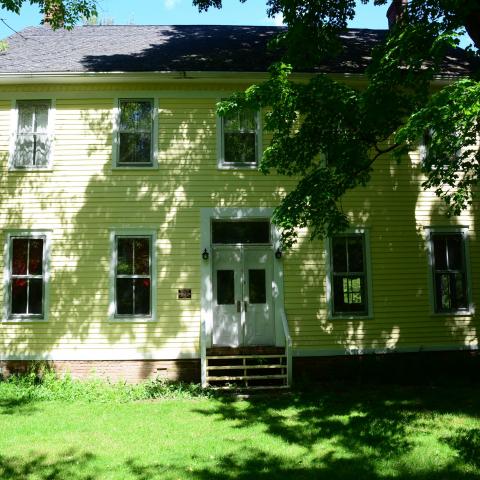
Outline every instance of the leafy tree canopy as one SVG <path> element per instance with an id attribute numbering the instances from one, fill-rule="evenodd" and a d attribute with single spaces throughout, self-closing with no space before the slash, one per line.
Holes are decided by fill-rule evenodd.
<path id="1" fill-rule="evenodd" d="M 478 147 L 480 132 L 480 67 L 469 76 L 448 84 L 442 88 L 431 83 L 441 72 L 441 63 L 449 48 L 457 46 L 459 34 L 466 31 L 474 44 L 469 53 L 480 60 L 480 1 L 473 0 L 395 0 L 403 13 L 387 34 L 384 44 L 372 51 L 372 61 L 366 73 L 368 80 L 364 88 L 355 89 L 324 74 L 313 75 L 308 82 L 293 81 L 292 72 L 304 71 L 341 52 L 340 34 L 346 30 L 348 21 L 354 18 L 358 5 L 366 0 L 267 0 L 268 16 L 282 15 L 287 28 L 273 42 L 284 51 L 282 62 L 272 65 L 268 80 L 233 96 L 218 106 L 219 113 L 224 115 L 237 109 L 268 107 L 264 127 L 274 135 L 264 155 L 259 168 L 265 173 L 275 170 L 281 174 L 299 177 L 299 183 L 276 210 L 274 221 L 284 230 L 284 245 L 295 243 L 297 227 L 309 227 L 312 238 L 320 238 L 343 229 L 349 224 L 340 200 L 349 190 L 368 183 L 374 163 L 381 155 L 392 151 L 399 155 L 416 146 L 426 132 L 429 140 L 422 166 L 426 178 L 424 188 L 434 188 L 438 196 L 444 200 L 450 214 L 457 215 L 471 203 L 480 175 L 480 155 Z M 27 0 L 37 5 L 53 28 L 73 26 L 80 18 L 88 18 L 96 14 L 96 0 Z M 191 0 L 201 10 L 222 7 L 222 0 Z M 18 13 L 25 0 L 0 0 L 0 7 Z M 384 5 L 392 0 L 373 0 L 375 5 Z"/>
<path id="2" fill-rule="evenodd" d="M 27 0 L 0 0 L 0 7 L 6 10 L 19 14 L 22 6 L 27 3 L 34 5 L 38 5 L 39 10 L 44 16 L 44 22 L 50 24 L 54 29 L 62 27 L 69 29 L 73 27 L 81 19 L 96 16 L 97 13 L 96 8 L 97 0 Z"/>
<path id="3" fill-rule="evenodd" d="M 422 168 L 426 176 L 425 188 L 433 187 L 447 205 L 449 214 L 456 215 L 470 203 L 480 175 L 480 155 L 477 144 L 480 133 L 480 70 L 441 89 L 432 89 L 432 82 L 441 72 L 441 64 L 449 48 L 458 46 L 460 33 L 467 31 L 475 46 L 471 51 L 472 56 L 477 56 L 480 45 L 480 2 L 476 0 L 413 0 L 397 3 L 403 10 L 400 19 L 390 30 L 383 45 L 374 50 L 371 64 L 366 73 L 369 81 L 363 89 L 355 89 L 324 74 L 313 75 L 309 82 L 294 82 L 291 73 L 309 68 L 342 51 L 338 35 L 346 30 L 347 22 L 353 18 L 359 2 L 352 0 L 268 0 L 269 16 L 281 14 L 288 28 L 275 41 L 284 48 L 283 62 L 272 66 L 269 79 L 262 84 L 254 85 L 219 104 L 219 114 L 225 114 L 240 108 L 269 107 L 264 126 L 273 133 L 273 140 L 265 152 L 259 168 L 266 174 L 272 170 L 301 179 L 298 185 L 283 201 L 276 211 L 274 221 L 284 230 L 284 245 L 295 243 L 297 227 L 308 227 L 313 238 L 320 238 L 344 229 L 349 222 L 340 204 L 345 192 L 368 183 L 375 160 L 385 153 L 394 151 L 398 156 L 415 147 L 426 132 L 431 132 Z M 221 0 L 192 0 L 202 10 L 222 6 Z M 375 5 L 385 4 L 391 0 L 374 0 Z"/>

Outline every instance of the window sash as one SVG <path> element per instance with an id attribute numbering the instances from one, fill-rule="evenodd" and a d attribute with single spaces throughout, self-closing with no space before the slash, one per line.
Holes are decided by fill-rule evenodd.
<path id="1" fill-rule="evenodd" d="M 115 317 L 152 317 L 152 237 L 148 235 L 117 235 L 115 238 L 115 250 L 116 254 L 115 273 L 114 299 L 115 303 Z M 120 239 L 128 239 L 132 240 L 141 239 L 148 239 L 148 253 L 149 257 L 148 268 L 148 274 L 136 274 L 118 273 L 119 259 L 119 251 L 118 244 Z M 119 301 L 118 280 L 131 280 L 132 284 L 131 299 L 132 309 L 132 313 L 118 313 Z M 149 281 L 148 306 L 148 313 L 135 313 L 137 304 L 136 289 L 136 280 L 141 280 L 143 279 Z M 131 261 L 133 267 L 135 264 L 135 244 L 132 242 L 132 254 Z"/>
<path id="2" fill-rule="evenodd" d="M 13 167 L 18 168 L 27 168 L 31 167 L 42 168 L 48 167 L 50 151 L 50 137 L 49 130 L 51 102 L 39 100 L 40 101 L 18 101 L 16 106 L 17 110 L 17 121 L 14 146 L 13 163 Z"/>
<path id="3" fill-rule="evenodd" d="M 45 237 L 31 236 L 12 236 L 9 240 L 9 248 L 10 254 L 8 291 L 9 289 L 9 318 L 44 318 L 45 298 L 45 250 L 46 246 Z M 15 240 L 27 240 L 26 274 L 17 274 L 13 273 L 14 269 L 14 265 L 13 248 Z M 15 280 L 26 280 L 26 298 L 25 300 L 26 312 L 13 312 L 13 291 Z M 42 240 L 41 274 L 32 274 L 29 272 L 30 266 L 30 245 L 32 240 Z M 41 280 L 41 313 L 33 313 L 29 311 L 31 304 L 31 295 L 30 297 L 31 283 L 36 280 Z"/>
<path id="4" fill-rule="evenodd" d="M 118 117 L 117 146 L 118 157 L 117 164 L 121 166 L 129 165 L 140 166 L 149 166 L 153 165 L 153 149 L 154 127 L 154 110 L 155 108 L 153 99 L 120 99 L 118 106 Z M 130 128 L 123 126 L 121 121 L 122 115 L 122 107 L 132 103 L 148 103 L 150 107 L 149 114 L 149 128 L 141 126 L 141 121 Z M 127 155 L 130 159 L 122 159 L 122 136 L 126 142 L 126 138 L 131 138 L 136 136 L 141 137 L 149 137 L 149 159 L 145 161 L 137 161 L 138 148 L 133 148 Z"/>
<path id="5" fill-rule="evenodd" d="M 331 288 L 331 306 L 333 315 L 368 315 L 367 274 L 365 247 L 365 234 L 355 233 L 357 234 L 340 235 L 333 237 L 330 242 L 331 248 L 331 277 L 332 281 Z M 361 264 L 364 270 L 352 270 L 349 266 L 353 263 L 350 258 L 349 239 L 356 240 L 361 239 Z M 339 252 L 335 252 L 334 240 L 343 239 L 345 241 L 337 248 L 342 248 L 344 257 L 346 269 L 335 270 L 334 259 Z M 359 291 L 355 291 L 351 290 L 351 282 L 356 279 L 360 279 L 360 287 Z M 360 302 L 351 301 L 355 295 L 360 295 Z M 337 290 L 339 280 L 341 283 L 341 295 Z"/>
<path id="6" fill-rule="evenodd" d="M 452 313 L 465 311 L 469 311 L 468 284 L 466 264 L 465 243 L 464 235 L 460 232 L 447 233 L 432 233 L 431 238 L 433 281 L 434 308 L 436 313 Z M 450 251 L 448 245 L 448 239 L 455 237 L 460 240 L 460 250 L 461 268 L 451 268 Z M 442 262 L 446 266 L 437 268 L 437 262 L 436 258 L 439 253 L 435 251 L 435 244 L 437 240 L 445 243 L 444 253 L 445 257 Z M 461 280 L 460 289 L 457 288 L 457 279 Z M 447 277 L 447 283 L 442 281 Z"/>
<path id="7" fill-rule="evenodd" d="M 237 112 L 235 114 L 225 117 L 221 117 L 222 125 L 222 160 L 225 165 L 245 165 L 252 166 L 258 164 L 258 140 L 259 130 L 258 113 L 253 111 Z M 235 159 L 227 158 L 228 152 L 237 148 L 239 150 L 233 154 Z M 253 142 L 253 155 L 251 159 L 247 158 L 250 149 L 251 151 Z M 247 113 L 252 118 L 246 118 Z M 251 123 L 250 127 L 247 125 Z"/>

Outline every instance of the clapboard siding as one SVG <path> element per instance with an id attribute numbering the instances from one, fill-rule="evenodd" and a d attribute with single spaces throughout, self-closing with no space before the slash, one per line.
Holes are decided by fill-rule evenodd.
<path id="1" fill-rule="evenodd" d="M 294 184 L 294 180 L 247 170 L 218 170 L 215 102 L 229 93 L 214 85 L 200 84 L 193 87 L 181 83 L 175 84 L 28 86 L 28 94 L 55 98 L 54 154 L 51 172 L 8 172 L 12 99 L 27 92 L 24 87 L 12 85 L 3 90 L 0 102 L 0 222 L 2 246 L 8 229 L 51 229 L 49 322 L 11 323 L 0 324 L 0 356 L 76 358 L 83 356 L 101 359 L 168 358 L 199 355 L 200 305 L 200 209 L 204 207 L 274 207 Z M 478 317 L 432 315 L 429 296 L 429 271 L 424 226 L 468 225 L 470 234 L 469 249 L 474 303 L 478 303 L 480 258 L 475 235 L 476 210 L 466 211 L 460 218 L 447 219 L 433 192 L 423 192 L 418 156 L 414 153 L 399 164 L 388 156 L 377 163 L 369 186 L 348 194 L 342 204 L 355 226 L 368 228 L 371 240 L 373 316 L 363 319 L 327 318 L 324 242 L 308 240 L 308 232 L 301 232 L 297 246 L 283 255 L 285 306 L 296 351 L 340 352 L 360 350 L 460 348 L 477 346 Z M 110 230 L 128 227 L 150 228 L 158 232 L 155 248 L 157 267 L 157 318 L 155 322 L 109 322 L 108 317 L 109 296 Z M 124 170 L 112 167 L 113 109 L 116 97 L 127 97 L 130 90 L 134 96 L 158 97 L 158 168 Z M 177 300 L 177 288 L 192 288 L 192 300 Z M 244 87 L 232 84 L 232 90 Z M 0 265 L 3 272 L 3 254 Z"/>

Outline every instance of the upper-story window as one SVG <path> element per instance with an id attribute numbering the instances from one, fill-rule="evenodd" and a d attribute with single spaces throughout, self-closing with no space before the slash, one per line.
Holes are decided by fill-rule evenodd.
<path id="1" fill-rule="evenodd" d="M 449 232 L 432 232 L 430 237 L 431 245 L 434 295 L 434 308 L 436 313 L 461 312 L 468 312 L 469 308 L 468 282 L 465 240 L 465 233 L 462 231 L 453 231 Z"/>
<path id="2" fill-rule="evenodd" d="M 154 99 L 120 99 L 118 107 L 117 158 L 116 166 L 133 166 L 146 167 L 154 165 Z"/>
<path id="3" fill-rule="evenodd" d="M 50 131 L 51 115 L 51 100 L 19 100 L 16 104 L 16 111 L 17 119 L 12 160 L 12 167 L 20 169 L 29 168 L 45 168 L 49 167 L 50 161 L 51 139 Z"/>
<path id="4" fill-rule="evenodd" d="M 220 124 L 221 138 L 219 166 L 224 168 L 233 167 L 248 167 L 253 168 L 257 166 L 259 158 L 259 153 L 261 148 L 260 141 L 259 114 L 252 110 L 243 110 L 219 118 Z"/>

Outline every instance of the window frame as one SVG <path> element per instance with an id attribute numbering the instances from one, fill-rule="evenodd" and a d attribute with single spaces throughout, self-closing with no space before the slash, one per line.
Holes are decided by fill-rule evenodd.
<path id="1" fill-rule="evenodd" d="M 426 233 L 426 241 L 428 256 L 429 299 L 431 314 L 435 316 L 470 316 L 474 314 L 474 306 L 472 300 L 471 270 L 470 266 L 469 243 L 469 230 L 467 226 L 460 226 L 432 227 L 425 227 Z M 437 310 L 436 285 L 435 280 L 435 265 L 433 239 L 433 235 L 453 235 L 460 234 L 462 239 L 463 254 L 467 308 L 446 311 L 444 310 Z"/>
<path id="2" fill-rule="evenodd" d="M 159 125 L 159 106 L 158 97 L 152 96 L 123 96 L 114 98 L 113 115 L 112 152 L 112 169 L 123 170 L 136 169 L 138 170 L 158 169 L 158 147 Z M 150 163 L 120 163 L 120 123 L 121 109 L 120 105 L 122 101 L 152 101 L 152 138 L 150 152 Z"/>
<path id="3" fill-rule="evenodd" d="M 50 267 L 49 263 L 51 243 L 50 242 L 50 231 L 40 230 L 11 230 L 6 233 L 4 248 L 4 304 L 3 321 L 10 323 L 33 322 L 44 322 L 48 321 L 49 313 L 49 291 Z M 42 305 L 43 303 L 43 314 L 11 314 L 11 285 L 12 277 L 11 264 L 13 257 L 13 238 L 43 239 L 44 243 L 42 262 L 43 292 Z"/>
<path id="4" fill-rule="evenodd" d="M 217 120 L 216 124 L 217 134 L 217 165 L 218 169 L 227 170 L 257 170 L 262 154 L 263 147 L 262 142 L 262 116 L 260 111 L 256 111 L 255 114 L 256 125 L 255 136 L 255 163 L 241 162 L 225 162 L 225 132 L 224 117 L 217 114 Z M 218 99 L 219 103 L 222 99 Z"/>
<path id="5" fill-rule="evenodd" d="M 352 228 L 345 231 L 334 236 L 338 237 L 361 236 L 363 240 L 364 269 L 365 281 L 365 298 L 366 312 L 341 312 L 335 313 L 334 306 L 334 279 L 333 256 L 333 248 L 332 237 L 325 239 L 326 263 L 326 298 L 328 319 L 368 319 L 373 318 L 373 296 L 371 258 L 370 247 L 370 231 L 366 228 Z"/>
<path id="6" fill-rule="evenodd" d="M 53 164 L 54 140 L 54 130 L 56 111 L 56 99 L 51 97 L 33 98 L 22 98 L 18 98 L 12 99 L 10 116 L 11 120 L 11 135 L 8 167 L 10 171 L 16 171 L 20 172 L 31 171 L 48 171 L 52 170 Z M 18 132 L 19 108 L 19 103 L 29 103 L 37 103 L 44 102 L 49 104 L 47 122 L 47 128 L 48 156 L 46 165 L 40 166 L 36 165 L 20 166 L 15 166 L 15 156 Z"/>
<path id="7" fill-rule="evenodd" d="M 156 231 L 152 229 L 140 228 L 117 228 L 110 230 L 110 248 L 111 252 L 110 271 L 109 307 L 108 314 L 110 322 L 137 322 L 139 323 L 156 321 L 157 315 L 157 254 L 156 256 L 157 235 Z M 117 251 L 117 237 L 129 238 L 150 237 L 150 274 L 151 278 L 150 303 L 150 315 L 141 314 L 137 315 L 116 314 L 116 274 L 118 253 Z"/>

